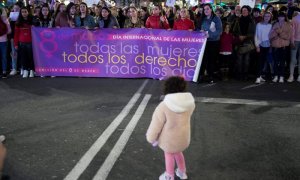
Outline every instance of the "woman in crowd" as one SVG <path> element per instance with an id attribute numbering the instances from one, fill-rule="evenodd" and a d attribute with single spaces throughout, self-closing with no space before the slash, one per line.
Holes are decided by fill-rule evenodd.
<path id="1" fill-rule="evenodd" d="M 99 28 L 99 21 L 101 17 L 101 8 L 103 7 L 97 6 L 95 7 L 94 8 L 94 14 L 95 12 L 94 20 L 97 28 L 98 26 Z"/>
<path id="2" fill-rule="evenodd" d="M 263 69 L 265 64 L 266 64 L 269 52 L 271 51 L 270 44 L 269 35 L 272 28 L 271 22 L 272 16 L 273 15 L 269 12 L 265 12 L 263 16 L 263 21 L 257 24 L 256 28 L 255 37 L 255 42 L 256 50 L 259 54 L 260 58 L 258 63 L 257 66 L 257 77 L 255 83 L 259 83 L 258 84 L 265 81 L 262 77 Z"/>
<path id="3" fill-rule="evenodd" d="M 252 17 L 255 23 L 256 24 L 257 24 L 263 20 L 263 19 L 260 13 L 261 13 L 260 9 L 258 8 L 253 8 L 252 13 Z"/>
<path id="4" fill-rule="evenodd" d="M 67 11 L 66 10 L 66 5 L 63 3 L 59 3 L 57 6 L 56 5 L 53 13 L 50 13 L 53 15 L 53 19 L 55 20 L 58 14 L 58 13 L 63 12 Z M 55 23 L 54 26 L 56 26 Z"/>
<path id="5" fill-rule="evenodd" d="M 125 20 L 124 28 L 144 28 L 145 26 L 144 27 L 144 23 L 138 16 L 138 12 L 136 8 L 135 7 L 131 7 L 129 8 L 130 16 L 129 18 Z"/>
<path id="6" fill-rule="evenodd" d="M 76 10 L 76 5 L 74 3 L 70 2 L 67 6 L 66 10 L 67 11 L 58 13 L 57 18 L 56 16 L 55 23 L 56 27 L 73 27 L 71 28 L 75 27 L 75 22 L 74 22 Z"/>
<path id="7" fill-rule="evenodd" d="M 4 9 L 2 10 L 0 7 L 0 55 L 1 53 L 0 58 L 2 62 L 2 78 L 6 78 L 7 76 L 7 52 L 8 40 L 7 35 L 11 33 L 11 29 L 6 13 Z"/>
<path id="8" fill-rule="evenodd" d="M 12 69 L 9 75 L 12 76 L 16 75 L 17 73 L 17 67 L 18 69 L 17 60 L 17 52 L 14 46 L 14 36 L 15 24 L 17 20 L 17 17 L 15 16 L 16 19 L 12 19 L 10 18 L 11 33 L 10 33 L 8 37 L 9 37 L 11 46 L 11 67 Z M 21 7 L 20 3 L 15 3 L 11 12 L 15 13 L 19 13 L 20 11 L 20 7 Z"/>
<path id="9" fill-rule="evenodd" d="M 232 66 L 231 68 L 232 62 L 233 44 L 235 39 L 233 35 L 230 31 L 231 27 L 230 23 L 226 22 L 224 25 L 223 29 L 224 29 L 223 33 L 221 34 L 220 41 L 220 53 L 219 51 L 220 57 L 220 71 L 222 74 L 222 78 L 224 81 L 228 80 L 229 71 L 230 73 L 232 70 Z"/>
<path id="10" fill-rule="evenodd" d="M 272 14 L 272 18 L 271 23 L 273 24 L 276 20 L 277 22 L 278 11 L 274 9 L 273 4 L 272 6 L 271 4 L 267 6 L 265 10 L 265 12 L 270 12 Z"/>
<path id="11" fill-rule="evenodd" d="M 101 10 L 101 17 L 99 23 L 99 27 L 102 28 L 120 28 L 119 24 L 116 18 L 117 17 L 114 17 L 111 13 L 111 12 L 107 7 L 103 7 Z"/>
<path id="12" fill-rule="evenodd" d="M 279 12 L 278 17 L 278 22 L 275 23 L 271 31 L 270 35 L 270 39 L 272 47 L 273 47 L 274 59 L 275 60 L 274 65 L 275 75 L 273 79 L 273 82 L 277 82 L 279 78 L 279 82 L 282 83 L 284 82 L 284 72 L 285 66 L 288 47 L 290 44 L 291 33 L 292 31 L 291 24 L 287 21 L 287 17 L 285 13 L 283 12 Z"/>
<path id="13" fill-rule="evenodd" d="M 188 12 L 186 8 L 182 8 L 180 11 L 180 16 L 181 18 L 176 20 L 173 27 L 173 30 L 188 30 L 193 31 L 195 29 L 194 22 L 191 20 L 187 18 L 188 14 Z"/>
<path id="14" fill-rule="evenodd" d="M 148 8 L 146 7 L 142 7 L 140 11 L 140 17 L 143 22 L 144 22 L 144 27 L 145 25 L 145 24 L 147 20 L 147 19 L 150 15 L 148 11 Z"/>
<path id="15" fill-rule="evenodd" d="M 20 13 L 15 28 L 14 43 L 15 49 L 17 49 L 21 60 L 23 71 L 23 78 L 31 77 L 34 77 L 34 65 L 33 56 L 32 45 L 31 28 L 32 24 L 33 26 L 32 19 L 32 15 L 28 12 L 31 12 L 25 7 L 20 8 Z"/>
<path id="16" fill-rule="evenodd" d="M 170 27 L 167 19 L 164 15 L 163 17 L 161 10 L 162 11 L 160 6 L 156 5 L 155 4 L 152 10 L 152 15 L 148 17 L 147 21 L 146 22 L 146 28 L 157 29 L 169 29 Z"/>
<path id="17" fill-rule="evenodd" d="M 175 19 L 175 15 L 173 11 L 173 9 L 174 8 L 170 7 L 166 9 L 166 16 L 169 23 L 170 28 L 173 28 L 174 23 Z"/>
<path id="18" fill-rule="evenodd" d="M 204 14 L 202 17 L 201 24 L 201 28 L 200 30 L 207 33 L 208 37 L 203 59 L 200 72 L 200 81 L 202 80 L 201 79 L 204 75 L 205 70 L 207 70 L 208 77 L 210 83 L 213 83 L 213 76 L 214 70 L 218 69 L 217 65 L 217 61 L 219 52 L 219 44 L 220 36 L 222 32 L 222 23 L 220 18 L 214 14 L 213 9 L 211 4 L 205 4 L 204 7 Z"/>
<path id="19" fill-rule="evenodd" d="M 49 4 L 44 4 L 41 9 L 41 11 L 39 17 L 35 19 L 34 23 L 33 21 L 34 26 L 45 27 L 49 28 L 53 27 L 53 21 L 52 17 L 50 13 L 50 9 L 48 5 Z"/>
<path id="20" fill-rule="evenodd" d="M 233 30 L 233 34 L 238 37 L 240 42 L 238 46 L 237 55 L 237 63 L 236 61 L 237 69 L 237 78 L 241 79 L 248 80 L 248 76 L 250 57 L 250 52 L 255 49 L 255 47 L 253 43 L 254 39 L 255 28 L 255 24 L 253 20 L 250 15 L 251 9 L 249 6 L 243 6 L 241 10 L 243 12 L 242 13 L 241 17 L 237 19 L 234 25 Z"/>
<path id="21" fill-rule="evenodd" d="M 76 16 L 75 17 L 75 26 L 78 27 L 83 27 L 89 29 L 94 29 L 96 26 L 96 24 L 93 17 L 92 16 L 88 14 L 88 8 L 86 3 L 82 2 L 81 4 L 80 2 L 80 14 Z"/>

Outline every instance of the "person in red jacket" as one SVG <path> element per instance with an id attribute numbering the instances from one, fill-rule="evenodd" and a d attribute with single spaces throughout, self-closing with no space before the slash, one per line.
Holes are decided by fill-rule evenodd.
<path id="1" fill-rule="evenodd" d="M 147 18 L 146 23 L 146 28 L 155 29 L 169 29 L 170 27 L 167 18 L 165 16 L 161 15 L 161 7 L 157 5 L 155 5 L 152 10 L 152 15 Z"/>
<path id="2" fill-rule="evenodd" d="M 182 8 L 180 11 L 180 19 L 176 20 L 173 27 L 173 30 L 188 30 L 193 31 L 195 28 L 194 22 L 191 20 L 187 18 L 188 14 L 188 12 L 186 8 Z"/>
<path id="3" fill-rule="evenodd" d="M 227 80 L 228 78 L 229 69 L 229 65 L 233 63 L 229 61 L 233 60 L 232 59 L 232 55 L 233 49 L 232 49 L 234 41 L 234 37 L 232 33 L 230 33 L 230 31 L 231 27 L 229 23 L 225 23 L 224 26 L 224 30 L 220 38 L 220 53 L 219 51 L 220 57 L 220 61 L 221 59 L 220 65 L 221 63 L 220 71 L 222 75 L 223 80 Z"/>
<path id="4" fill-rule="evenodd" d="M 32 41 L 31 31 L 32 21 L 32 15 L 28 13 L 31 12 L 26 8 L 28 7 L 22 7 L 20 10 L 20 14 L 19 16 L 15 27 L 14 42 L 15 49 L 18 50 L 18 54 L 20 55 L 21 62 L 23 70 L 23 78 L 31 77 L 34 77 L 34 64 L 33 60 Z"/>

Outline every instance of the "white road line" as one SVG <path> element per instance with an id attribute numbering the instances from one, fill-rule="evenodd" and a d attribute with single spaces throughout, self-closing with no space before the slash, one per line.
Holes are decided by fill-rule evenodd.
<path id="1" fill-rule="evenodd" d="M 242 88 L 242 90 L 249 89 L 255 87 L 261 86 L 261 85 L 265 84 L 263 81 L 262 83 L 250 85 Z"/>
<path id="2" fill-rule="evenodd" d="M 265 101 L 246 99 L 241 99 L 223 98 L 219 98 L 201 97 L 196 97 L 196 102 L 208 103 L 212 103 L 229 104 L 236 104 L 247 105 L 266 106 L 289 106 L 299 108 L 300 106 L 300 102 L 296 102 L 278 101 Z"/>
<path id="3" fill-rule="evenodd" d="M 103 164 L 94 177 L 93 180 L 105 180 L 120 155 L 121 154 L 129 139 L 138 122 L 142 115 L 147 105 L 147 104 L 151 97 L 151 95 L 147 94 L 142 101 L 134 115 L 124 131 L 118 140 L 108 156 Z"/>
<path id="4" fill-rule="evenodd" d="M 90 148 L 81 158 L 70 172 L 64 179 L 65 180 L 77 180 L 83 172 L 88 166 L 91 162 L 95 156 L 106 142 L 108 139 L 128 114 L 139 98 L 143 89 L 146 85 L 148 81 L 149 80 L 145 80 L 144 82 L 128 103 L 122 110 L 120 113 L 113 121 L 108 127 L 95 142 Z"/>

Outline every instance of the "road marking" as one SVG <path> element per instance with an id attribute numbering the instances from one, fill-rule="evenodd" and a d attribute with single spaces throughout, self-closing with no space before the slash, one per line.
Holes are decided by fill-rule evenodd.
<path id="1" fill-rule="evenodd" d="M 151 95 L 147 94 L 142 101 L 131 120 L 118 140 L 108 156 L 94 177 L 93 180 L 105 180 L 120 155 L 121 154 L 129 139 L 138 122 L 142 115 L 147 105 L 147 104 L 151 97 Z"/>
<path id="2" fill-rule="evenodd" d="M 95 142 L 90 148 L 81 158 L 70 172 L 64 179 L 65 180 L 77 180 L 83 172 L 88 166 L 91 162 L 95 156 L 100 150 L 102 147 L 107 141 L 112 134 L 128 114 L 137 101 L 141 95 L 142 94 L 140 94 L 146 85 L 148 81 L 149 80 L 145 80 L 143 84 L 141 86 L 133 96 L 128 103 L 122 110 L 120 113 L 107 128 Z"/>
<path id="3" fill-rule="evenodd" d="M 250 85 L 242 88 L 242 90 L 249 89 L 255 87 L 261 86 L 262 85 L 266 83 L 264 82 L 262 82 L 262 83 Z"/>
<path id="4" fill-rule="evenodd" d="M 208 103 L 212 103 L 229 104 L 236 104 L 247 105 L 266 106 L 282 106 L 286 107 L 287 106 L 299 108 L 300 106 L 300 102 L 296 102 L 278 101 L 266 101 L 260 100 L 242 99 L 223 98 L 222 98 L 200 97 L 196 97 L 196 102 Z"/>
<path id="5" fill-rule="evenodd" d="M 216 85 L 216 83 L 210 83 L 208 84 L 207 84 L 201 87 L 210 87 Z"/>

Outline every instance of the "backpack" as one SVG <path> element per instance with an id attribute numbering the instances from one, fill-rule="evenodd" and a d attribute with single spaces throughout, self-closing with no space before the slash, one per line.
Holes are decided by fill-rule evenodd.
<path id="1" fill-rule="evenodd" d="M 7 26 L 3 21 L 1 17 L 0 18 L 0 36 L 2 36 L 6 34 L 7 34 L 8 31 Z"/>

